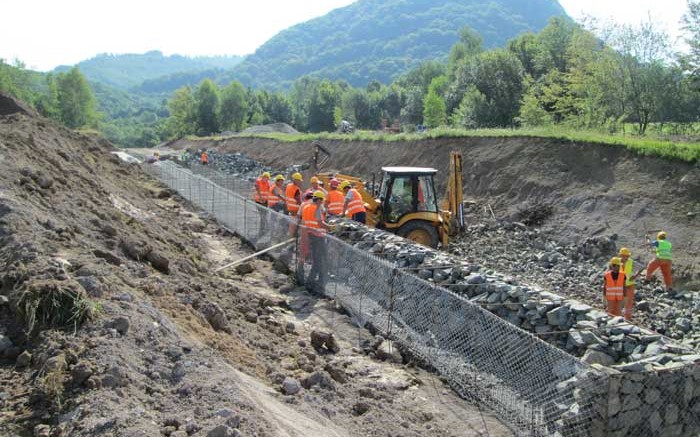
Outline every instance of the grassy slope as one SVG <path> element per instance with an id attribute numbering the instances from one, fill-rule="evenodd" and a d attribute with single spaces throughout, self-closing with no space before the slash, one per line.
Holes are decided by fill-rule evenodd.
<path id="1" fill-rule="evenodd" d="M 381 141 L 385 142 L 400 141 L 413 141 L 422 139 L 480 137 L 536 137 L 575 142 L 581 142 L 611 145 L 624 147 L 640 155 L 658 156 L 669 159 L 677 159 L 688 162 L 700 162 L 700 143 L 678 142 L 648 137 L 626 136 L 616 136 L 590 131 L 572 130 L 545 128 L 533 128 L 531 129 L 494 129 L 472 130 L 444 129 L 434 129 L 422 134 L 409 133 L 395 134 L 367 131 L 359 131 L 351 135 L 334 133 L 304 134 L 291 135 L 285 134 L 263 134 L 245 135 L 249 137 L 270 138 L 285 142 L 293 142 L 312 141 L 317 139 L 359 141 Z"/>

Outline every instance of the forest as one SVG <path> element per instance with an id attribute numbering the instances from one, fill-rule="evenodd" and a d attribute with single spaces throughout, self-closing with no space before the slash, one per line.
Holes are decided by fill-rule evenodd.
<path id="1" fill-rule="evenodd" d="M 207 77 L 195 86 L 183 86 L 170 95 L 156 94 L 149 97 L 136 97 L 102 85 L 91 88 L 77 67 L 63 73 L 43 75 L 24 69 L 21 64 L 0 63 L 0 89 L 11 93 L 34 105 L 39 111 L 74 128 L 98 129 L 109 139 L 123 146 L 153 146 L 164 140 L 190 135 L 206 136 L 224 132 L 233 133 L 252 125 L 285 122 L 302 132 L 333 132 L 341 120 L 351 121 L 358 130 L 378 130 L 385 124 L 399 123 L 403 131 L 410 132 L 423 125 L 430 129 L 445 127 L 468 130 L 485 128 L 569 130 L 598 132 L 607 135 L 647 136 L 670 135 L 693 142 L 700 133 L 700 1 L 691 0 L 683 24 L 688 50 L 675 54 L 666 34 L 650 21 L 635 26 L 588 23 L 584 26 L 563 17 L 552 18 L 547 26 L 538 33 L 526 32 L 506 42 L 505 47 L 485 49 L 480 35 L 469 27 L 461 29 L 446 61 L 426 61 L 387 84 L 374 80 L 361 87 L 354 87 L 346 80 L 333 80 L 309 76 L 298 77 L 286 91 L 247 87 L 235 80 L 222 85 Z"/>

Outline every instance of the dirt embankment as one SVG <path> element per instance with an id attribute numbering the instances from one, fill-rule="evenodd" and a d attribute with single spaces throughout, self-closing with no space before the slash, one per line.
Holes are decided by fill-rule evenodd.
<path id="1" fill-rule="evenodd" d="M 362 436 L 391 435 L 414 436 L 512 435 L 494 418 L 481 416 L 479 409 L 459 399 L 435 377 L 404 361 L 399 352 L 365 330 L 359 330 L 329 302 L 311 296 L 264 260 L 256 260 L 244 268 L 213 276 L 211 268 L 251 254 L 250 249 L 136 166 L 119 161 L 108 142 L 74 133 L 16 108 L 0 116 L 0 435 L 5 436 L 249 436 Z M 335 332 L 339 350 L 332 351 L 311 343 L 311 331 L 319 329 Z"/>
<path id="2" fill-rule="evenodd" d="M 459 150 L 463 156 L 465 197 L 490 205 L 498 218 L 517 219 L 519 211 L 536 204 L 551 205 L 554 213 L 544 225 L 544 229 L 553 231 L 563 243 L 576 243 L 592 236 L 618 234 L 618 246 L 627 246 L 643 258 L 648 258 L 644 245 L 645 232 L 657 229 L 666 229 L 674 246 L 676 275 L 681 282 L 695 287 L 700 286 L 700 165 L 652 157 L 639 156 L 621 147 L 531 138 L 463 138 L 389 143 L 369 142 L 327 141 L 322 144 L 333 154 L 326 167 L 330 170 L 359 175 L 371 181 L 372 174 L 379 174 L 381 167 L 389 165 L 430 166 L 441 170 L 448 169 L 449 150 Z M 230 152 L 241 152 L 275 168 L 287 168 L 290 164 L 308 162 L 312 154 L 312 145 L 308 143 L 281 143 L 275 140 L 244 138 L 230 138 L 222 141 L 205 140 L 190 142 L 182 140 L 173 145 L 179 148 L 213 148 Z M 445 185 L 445 174 L 443 170 L 437 178 L 440 189 Z"/>

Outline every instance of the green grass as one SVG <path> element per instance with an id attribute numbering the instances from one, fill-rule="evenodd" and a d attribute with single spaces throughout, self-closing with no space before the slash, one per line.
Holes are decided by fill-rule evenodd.
<path id="1" fill-rule="evenodd" d="M 373 142 L 391 142 L 414 141 L 430 139 L 481 137 L 493 137 L 497 138 L 516 137 L 546 138 L 574 142 L 583 142 L 624 147 L 639 155 L 648 156 L 656 156 L 668 159 L 676 159 L 688 162 L 700 162 L 700 142 L 678 142 L 652 137 L 643 137 L 632 135 L 615 135 L 592 131 L 568 129 L 557 127 L 541 127 L 542 128 L 464 130 L 449 128 L 443 128 L 433 129 L 423 134 L 413 133 L 394 134 L 372 131 L 358 131 L 352 134 L 327 133 L 309 134 L 255 134 L 243 136 L 250 138 L 266 138 L 288 143 L 293 142 L 308 142 L 316 140 L 358 141 Z"/>

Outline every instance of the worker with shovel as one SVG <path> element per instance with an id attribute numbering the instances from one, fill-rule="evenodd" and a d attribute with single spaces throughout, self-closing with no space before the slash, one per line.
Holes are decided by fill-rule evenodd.
<path id="1" fill-rule="evenodd" d="M 655 258 L 651 260 L 647 266 L 646 273 L 645 282 L 649 282 L 657 269 L 661 269 L 667 293 L 673 294 L 672 283 L 672 255 L 671 257 L 672 244 L 668 241 L 666 232 L 660 231 L 657 235 L 657 240 L 647 242 L 656 249 L 656 254 Z"/>
<path id="2" fill-rule="evenodd" d="M 309 245 L 312 261 L 312 268 L 306 280 L 309 285 L 315 284 L 322 290 L 327 282 L 328 270 L 327 265 L 328 265 L 326 244 L 325 240 L 326 232 L 329 228 L 328 224 L 325 221 L 325 212 L 323 206 L 325 199 L 325 193 L 319 190 L 313 193 L 312 204 L 305 205 L 301 214 L 302 225 L 308 231 Z"/>

